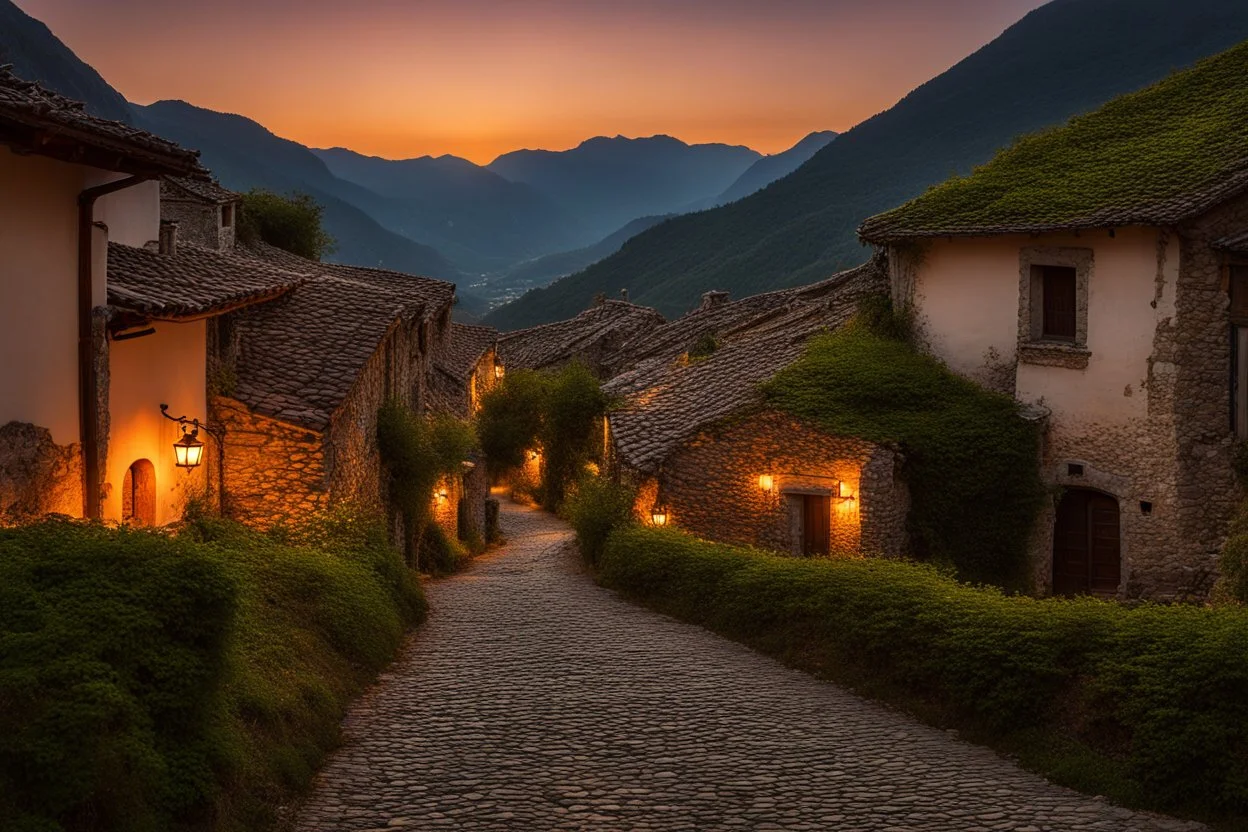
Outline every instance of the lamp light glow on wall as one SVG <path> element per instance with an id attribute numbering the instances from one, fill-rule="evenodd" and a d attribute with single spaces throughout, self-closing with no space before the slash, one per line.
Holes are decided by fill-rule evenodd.
<path id="1" fill-rule="evenodd" d="M 669 516 L 669 511 L 665 504 L 657 501 L 651 510 L 651 518 L 652 522 L 655 527 L 664 527 L 668 524 Z"/>
<path id="2" fill-rule="evenodd" d="M 529 459 L 532 461 L 537 461 L 540 456 L 540 452 L 537 450 L 529 450 Z"/>
<path id="3" fill-rule="evenodd" d="M 505 369 L 503 365 L 499 363 L 496 363 L 494 369 L 494 375 L 497 380 L 502 380 L 505 375 Z"/>
<path id="4" fill-rule="evenodd" d="M 769 474 L 763 474 L 759 476 L 758 482 L 760 489 L 764 492 L 769 494 L 773 492 L 775 487 L 774 477 Z"/>
<path id="5" fill-rule="evenodd" d="M 447 489 L 444 487 L 440 487 L 436 493 L 436 498 L 439 503 L 445 503 L 449 497 Z"/>

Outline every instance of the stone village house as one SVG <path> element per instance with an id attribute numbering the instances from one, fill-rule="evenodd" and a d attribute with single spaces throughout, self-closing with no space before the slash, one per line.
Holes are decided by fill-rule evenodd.
<path id="1" fill-rule="evenodd" d="M 203 491 L 206 471 L 177 468 L 172 445 L 183 433 L 180 425 L 163 417 L 159 406 L 168 403 L 176 415 L 204 416 L 207 411 L 205 366 L 206 328 L 214 316 L 277 297 L 302 280 L 281 270 L 245 268 L 231 257 L 175 256 L 161 246 L 159 180 L 161 176 L 205 177 L 194 153 L 133 127 L 90 116 L 82 105 L 15 77 L 9 68 L 0 68 L 0 178 L 9 197 L 0 208 L 0 350 L 6 359 L 0 366 L 0 521 L 15 522 L 50 513 L 159 525 L 178 519 L 187 496 Z"/>
<path id="2" fill-rule="evenodd" d="M 656 310 L 621 300 L 607 299 L 598 302 L 573 318 L 503 334 L 499 337 L 497 349 L 500 359 L 507 368 L 513 370 L 527 369 L 534 370 L 554 369 L 579 360 L 600 376 L 608 376 L 610 355 L 635 336 L 655 329 L 666 322 Z"/>
<path id="3" fill-rule="evenodd" d="M 617 350 L 608 363 L 626 368 L 604 386 L 621 403 L 608 415 L 609 468 L 640 486 L 636 512 L 641 519 L 676 526 L 707 539 L 811 555 L 827 554 L 832 550 L 896 556 L 904 553 L 908 491 L 898 477 L 899 457 L 894 450 L 857 439 L 833 436 L 792 416 L 766 408 L 756 387 L 799 358 L 812 336 L 844 324 L 854 315 L 861 297 L 882 292 L 885 282 L 879 263 L 872 263 L 814 285 L 729 302 L 725 293 L 708 293 L 699 309 L 665 326 L 640 334 Z M 710 335 L 716 344 L 709 354 L 689 357 L 688 350 Z"/>
<path id="4" fill-rule="evenodd" d="M 1113 142 L 1077 140 L 1130 107 L 1147 116 L 1105 135 L 1132 136 L 1140 144 L 1134 154 L 1153 152 L 1173 136 L 1176 123 L 1208 109 L 1178 101 L 1183 112 L 1171 113 L 1167 81 L 1031 142 L 1028 165 L 1045 164 L 1045 153 L 1064 154 L 1039 189 L 1032 176 L 1014 175 L 1019 159 L 1004 154 L 982 170 L 864 223 L 859 234 L 888 255 L 893 303 L 915 311 L 928 349 L 953 369 L 1048 415 L 1042 453 L 1042 474 L 1060 492 L 1040 524 L 1032 549 L 1036 583 L 1051 592 L 1154 598 L 1200 595 L 1207 589 L 1240 491 L 1231 467 L 1235 444 L 1248 438 L 1248 146 L 1192 147 L 1177 155 L 1158 154 L 1147 175 L 1124 174 L 1109 188 L 1087 187 L 1088 170 L 1115 163 Z M 1206 71 L 1228 58 L 1222 56 L 1191 71 Z M 1004 189 L 993 182 L 1020 182 Z"/>

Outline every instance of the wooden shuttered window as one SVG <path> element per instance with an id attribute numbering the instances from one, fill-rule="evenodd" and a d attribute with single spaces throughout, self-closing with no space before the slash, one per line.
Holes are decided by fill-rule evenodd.
<path id="1" fill-rule="evenodd" d="M 1072 341 L 1076 339 L 1077 292 L 1076 269 L 1071 267 L 1043 266 L 1042 270 L 1043 338 L 1050 340 Z"/>

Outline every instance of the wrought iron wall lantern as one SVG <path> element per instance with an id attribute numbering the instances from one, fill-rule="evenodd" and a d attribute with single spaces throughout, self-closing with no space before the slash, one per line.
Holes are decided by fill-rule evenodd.
<path id="1" fill-rule="evenodd" d="M 651 518 L 652 522 L 655 527 L 664 527 L 668 524 L 669 516 L 669 511 L 666 505 L 661 502 L 656 502 L 651 509 Z"/>
<path id="2" fill-rule="evenodd" d="M 185 416 L 175 417 L 168 414 L 168 404 L 160 404 L 160 410 L 163 417 L 179 424 L 182 429 L 182 437 L 173 444 L 176 467 L 191 469 L 199 467 L 203 463 L 204 443 L 198 438 L 201 430 L 206 434 L 220 440 L 220 432 L 199 421 Z"/>
<path id="3" fill-rule="evenodd" d="M 502 380 L 505 376 L 505 367 L 500 363 L 496 363 L 494 369 L 494 375 L 496 380 Z"/>
<path id="4" fill-rule="evenodd" d="M 759 476 L 758 482 L 760 489 L 764 492 L 769 494 L 775 491 L 775 481 L 773 476 L 769 474 L 763 474 Z"/>

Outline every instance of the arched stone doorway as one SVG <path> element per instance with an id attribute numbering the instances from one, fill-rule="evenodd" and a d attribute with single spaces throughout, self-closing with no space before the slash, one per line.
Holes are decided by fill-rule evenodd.
<path id="1" fill-rule="evenodd" d="M 1117 594 L 1121 581 L 1121 534 L 1119 505 L 1115 498 L 1102 492 L 1083 488 L 1067 488 L 1057 511 L 1053 539 L 1053 593 L 1059 595 L 1092 595 L 1111 596 Z"/>
<path id="2" fill-rule="evenodd" d="M 154 466 L 148 459 L 142 459 L 133 463 L 125 474 L 122 491 L 122 518 L 125 523 L 143 526 L 154 526 L 156 522 L 156 487 Z"/>

